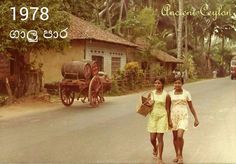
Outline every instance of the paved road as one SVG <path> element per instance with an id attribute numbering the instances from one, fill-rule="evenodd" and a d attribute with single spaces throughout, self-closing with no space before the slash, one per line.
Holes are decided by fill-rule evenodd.
<path id="1" fill-rule="evenodd" d="M 0 162 L 47 163 L 121 163 L 156 163 L 151 157 L 152 149 L 149 142 L 149 135 L 146 131 L 146 125 L 147 119 L 135 113 L 136 102 L 141 93 L 124 96 L 109 98 L 106 103 L 98 108 L 91 108 L 86 104 L 82 104 L 79 102 L 74 103 L 72 107 L 66 108 L 59 104 L 56 110 L 55 110 L 17 118 L 13 119 L 0 121 Z M 189 128 L 185 135 L 184 158 L 186 163 L 236 163 L 236 80 L 233 81 L 228 78 L 223 78 L 187 84 L 184 87 L 191 92 L 194 105 L 199 116 L 200 124 L 199 128 L 193 128 L 193 120 L 191 116 Z M 165 143 L 163 159 L 166 163 L 170 163 L 175 154 L 173 148 L 171 131 L 164 136 Z M 169 91 L 172 87 L 167 88 Z"/>

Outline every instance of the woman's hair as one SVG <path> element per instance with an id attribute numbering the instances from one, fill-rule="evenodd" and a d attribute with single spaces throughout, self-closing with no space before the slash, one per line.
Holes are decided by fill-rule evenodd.
<path id="1" fill-rule="evenodd" d="M 179 76 L 178 76 L 174 78 L 174 81 L 180 80 L 182 83 L 183 85 L 184 83 L 184 81 L 183 77 Z"/>
<path id="2" fill-rule="evenodd" d="M 165 82 L 165 78 L 163 77 L 156 77 L 154 80 L 154 84 L 156 80 L 157 82 L 157 80 L 161 82 L 163 86 L 164 89 Z"/>

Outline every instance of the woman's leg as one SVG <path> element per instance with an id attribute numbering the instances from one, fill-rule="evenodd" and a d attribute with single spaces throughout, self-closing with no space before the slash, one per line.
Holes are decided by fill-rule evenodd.
<path id="1" fill-rule="evenodd" d="M 178 144 L 177 135 L 177 131 L 172 131 L 173 137 L 173 142 L 175 150 L 176 155 L 176 159 L 174 159 L 174 162 L 177 162 L 178 158 Z"/>
<path id="2" fill-rule="evenodd" d="M 179 158 L 183 160 L 183 156 L 182 153 L 184 144 L 184 140 L 183 136 L 184 134 L 184 130 L 183 129 L 179 129 L 177 133 L 178 143 L 179 152 L 178 153 Z"/>
<path id="3" fill-rule="evenodd" d="M 157 142 L 156 141 L 157 137 L 157 133 L 150 133 L 150 141 L 153 147 L 153 155 L 157 156 L 155 155 L 157 155 L 157 150 L 158 152 L 157 147 Z"/>
<path id="4" fill-rule="evenodd" d="M 164 133 L 157 133 L 158 145 L 158 156 L 161 161 L 162 159 L 163 148 L 164 146 L 163 137 Z"/>

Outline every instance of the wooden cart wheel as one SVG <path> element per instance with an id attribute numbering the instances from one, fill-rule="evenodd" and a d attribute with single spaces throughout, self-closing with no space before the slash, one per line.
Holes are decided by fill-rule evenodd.
<path id="1" fill-rule="evenodd" d="M 61 87 L 60 90 L 60 96 L 62 103 L 66 106 L 71 106 L 73 104 L 75 96 L 75 93 L 68 88 L 64 87 Z"/>
<path id="2" fill-rule="evenodd" d="M 99 105 L 100 102 L 101 104 L 104 100 L 103 95 L 103 87 L 101 79 L 100 80 L 99 76 L 94 76 L 91 80 L 89 86 L 89 91 L 88 95 L 90 104 L 92 107 L 95 107 Z"/>

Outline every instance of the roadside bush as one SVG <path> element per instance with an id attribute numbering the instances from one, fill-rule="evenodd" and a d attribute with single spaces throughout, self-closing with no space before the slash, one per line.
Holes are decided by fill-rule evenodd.
<path id="1" fill-rule="evenodd" d="M 0 95 L 0 106 L 2 106 L 6 104 L 8 97 L 4 95 Z"/>
<path id="2" fill-rule="evenodd" d="M 116 81 L 113 77 L 112 80 L 112 85 L 111 89 L 107 94 L 112 96 L 113 95 L 120 95 L 122 93 L 119 86 L 118 87 L 117 79 Z"/>
<path id="3" fill-rule="evenodd" d="M 127 79 L 127 83 L 128 81 L 127 85 L 129 88 L 130 89 L 135 89 L 137 83 L 138 85 L 140 78 L 141 77 L 142 77 L 141 73 L 139 72 L 141 72 L 138 62 L 130 62 L 126 64 L 125 67 L 125 75 Z"/>
<path id="4" fill-rule="evenodd" d="M 163 67 L 158 64 L 154 64 L 151 66 L 150 73 L 151 71 L 151 76 L 155 77 L 160 76 L 165 77 L 166 73 L 166 70 L 163 68 L 165 67 Z"/>
<path id="5" fill-rule="evenodd" d="M 143 88 L 143 87 L 144 73 L 142 69 L 139 69 L 138 72 L 137 85 L 138 88 Z"/>
<path id="6" fill-rule="evenodd" d="M 130 62 L 125 65 L 125 69 L 123 70 L 119 70 L 113 75 L 112 82 L 112 88 L 109 94 L 111 95 L 115 95 L 123 93 L 127 93 L 127 91 L 132 90 L 139 89 L 143 87 L 144 74 L 142 69 L 139 66 L 138 62 Z"/>

